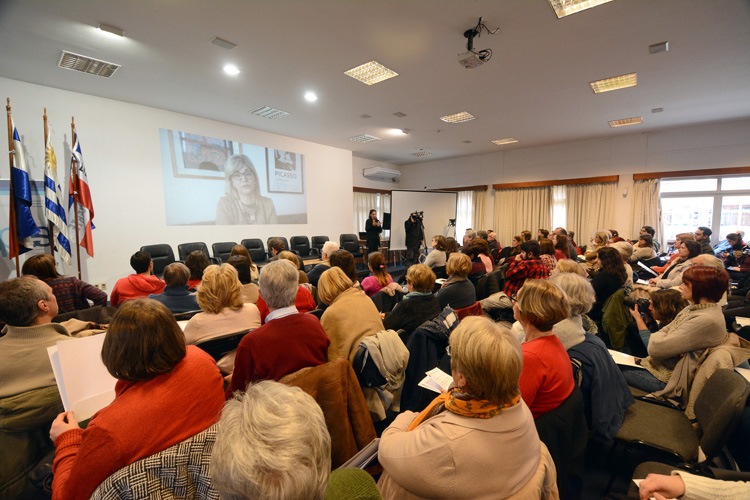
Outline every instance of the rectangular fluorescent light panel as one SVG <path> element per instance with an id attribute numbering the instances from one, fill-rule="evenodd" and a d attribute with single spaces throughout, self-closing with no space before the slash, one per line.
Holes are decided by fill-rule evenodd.
<path id="1" fill-rule="evenodd" d="M 547 0 L 553 9 L 558 18 L 560 18 L 585 10 L 610 2 L 611 0 Z"/>
<path id="2" fill-rule="evenodd" d="M 609 126 L 613 128 L 626 126 L 635 125 L 643 123 L 642 117 L 632 117 L 630 118 L 622 119 L 609 121 Z"/>
<path id="3" fill-rule="evenodd" d="M 364 143 L 381 140 L 380 138 L 366 134 L 361 134 L 361 135 L 350 137 L 349 141 Z"/>
<path id="4" fill-rule="evenodd" d="M 632 87 L 637 85 L 637 74 L 633 73 L 627 74 L 591 82 L 590 83 L 592 90 L 597 94 Z"/>
<path id="5" fill-rule="evenodd" d="M 260 117 L 271 119 L 275 119 L 285 117 L 290 115 L 290 113 L 285 111 L 280 110 L 267 106 L 262 106 L 253 110 L 249 111 L 249 113 Z"/>
<path id="6" fill-rule="evenodd" d="M 234 43 L 219 37 L 214 37 L 211 41 L 212 44 L 230 51 L 236 48 L 237 44 Z"/>
<path id="7" fill-rule="evenodd" d="M 373 60 L 344 72 L 348 76 L 368 85 L 372 85 L 399 75 L 388 68 Z"/>
<path id="8" fill-rule="evenodd" d="M 464 112 L 457 113 L 440 117 L 440 120 L 445 121 L 443 122 L 454 124 L 467 122 L 475 119 L 475 117 L 469 113 L 464 111 Z"/>
<path id="9" fill-rule="evenodd" d="M 101 30 L 120 37 L 124 37 L 124 32 L 125 31 L 120 28 L 110 25 L 103 23 L 101 23 L 96 27 Z"/>
<path id="10" fill-rule="evenodd" d="M 501 139 L 490 141 L 493 143 L 497 145 L 503 145 L 517 143 L 518 141 L 517 139 L 513 138 L 503 138 L 505 139 Z"/>

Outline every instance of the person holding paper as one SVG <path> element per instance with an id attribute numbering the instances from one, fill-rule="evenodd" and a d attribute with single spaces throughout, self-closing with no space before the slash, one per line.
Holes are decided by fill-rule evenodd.
<path id="1" fill-rule="evenodd" d="M 50 286 L 37 278 L 25 277 L 13 279 L 0 283 L 0 320 L 6 323 L 0 338 L 0 440 L 0 496 L 7 498 L 21 497 L 28 473 L 39 460 L 53 449 L 52 443 L 45 436 L 55 414 L 63 410 L 47 350 L 59 342 L 73 339 L 61 324 L 52 324 L 51 320 L 58 312 L 57 300 Z"/>
<path id="2" fill-rule="evenodd" d="M 450 335 L 450 353 L 454 387 L 437 397 L 419 414 L 410 411 L 402 412 L 382 434 L 378 456 L 384 470 L 378 484 L 384 498 L 558 498 L 553 464 L 547 448 L 540 442 L 531 412 L 522 399 L 519 384 L 523 361 L 521 347 L 510 331 L 483 317 L 467 317 Z"/>
<path id="3" fill-rule="evenodd" d="M 124 303 L 112 319 L 102 349 L 102 361 L 111 375 L 118 379 L 115 389 L 116 397 L 112 403 L 95 414 L 85 430 L 79 427 L 72 412 L 60 413 L 49 431 L 56 448 L 53 470 L 52 499 L 89 498 L 99 484 L 119 469 L 170 447 L 201 432 L 217 422 L 224 402 L 223 380 L 213 358 L 195 346 L 186 346 L 182 331 L 167 307 L 152 299 L 136 299 Z"/>

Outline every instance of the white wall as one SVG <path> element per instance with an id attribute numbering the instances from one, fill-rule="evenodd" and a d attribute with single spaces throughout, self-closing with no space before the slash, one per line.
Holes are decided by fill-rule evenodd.
<path id="1" fill-rule="evenodd" d="M 42 180 L 44 167 L 42 108 L 47 108 L 59 170 L 68 178 L 70 142 L 70 117 L 74 116 L 92 193 L 95 210 L 94 229 L 95 258 L 89 260 L 82 248 L 83 279 L 93 283 L 106 283 L 109 292 L 117 279 L 132 272 L 129 266 L 129 256 L 145 244 L 170 243 L 176 253 L 178 244 L 191 241 L 216 242 L 275 236 L 324 235 L 336 240 L 339 234 L 351 232 L 352 188 L 352 153 L 348 151 L 207 119 L 6 79 L 0 78 L 0 97 L 10 97 L 15 124 L 22 135 L 32 179 Z M 308 223 L 299 225 L 255 226 L 166 226 L 159 135 L 160 127 L 298 152 L 305 155 Z M 14 263 L 6 258 L 0 259 L 0 280 L 15 274 Z M 0 222 L 0 229 L 6 229 L 8 221 L 7 209 L 3 207 Z M 0 167 L 0 177 L 8 179 L 7 163 Z M 64 274 L 75 275 L 75 266 L 60 269 Z"/>
<path id="2" fill-rule="evenodd" d="M 627 186 L 632 193 L 632 173 L 639 173 L 750 166 L 750 119 L 670 129 L 644 133 L 634 133 L 603 139 L 597 139 L 458 158 L 401 166 L 400 189 L 436 189 L 450 186 L 491 185 L 495 183 L 507 183 L 614 175 L 620 176 L 616 199 L 614 227 L 625 233 L 631 230 L 632 196 L 621 196 Z M 494 192 L 490 187 L 486 201 L 484 227 L 488 227 L 493 223 Z"/>

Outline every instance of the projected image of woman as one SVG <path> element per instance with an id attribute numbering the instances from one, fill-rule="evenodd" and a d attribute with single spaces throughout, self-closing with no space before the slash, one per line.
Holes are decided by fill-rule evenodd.
<path id="1" fill-rule="evenodd" d="M 225 164 L 225 189 L 226 195 L 220 198 L 217 204 L 216 225 L 265 224 L 277 224 L 277 216 L 273 200 L 260 194 L 260 183 L 255 167 L 247 155 L 232 155 Z"/>

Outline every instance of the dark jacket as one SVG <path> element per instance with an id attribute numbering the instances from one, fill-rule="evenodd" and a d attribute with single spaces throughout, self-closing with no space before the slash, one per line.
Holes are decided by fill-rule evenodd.
<path id="1" fill-rule="evenodd" d="M 391 329 L 397 331 L 403 329 L 405 333 L 402 338 L 407 338 L 418 327 L 423 323 L 436 317 L 441 312 L 441 308 L 437 299 L 433 294 L 422 296 L 414 296 L 402 299 L 386 317 L 383 322 L 385 329 Z"/>
<path id="2" fill-rule="evenodd" d="M 580 380 L 579 384 L 583 395 L 584 411 L 589 427 L 594 434 L 606 440 L 613 439 L 621 427 L 626 409 L 634 403 L 634 399 L 621 372 L 610 355 L 604 342 L 595 335 L 586 332 L 584 341 L 570 348 L 567 352 L 573 364 L 579 368 Z"/>
<path id="3" fill-rule="evenodd" d="M 461 278 L 456 276 L 449 279 L 445 284 L 436 294 L 440 307 L 443 308 L 449 305 L 454 309 L 459 309 L 470 306 L 477 300 L 476 295 L 476 290 L 473 284 L 466 278 Z"/>
<path id="4" fill-rule="evenodd" d="M 458 324 L 458 318 L 454 310 L 449 307 L 445 307 L 436 318 L 426 322 L 416 329 L 406 342 L 406 346 L 409 351 L 409 359 L 406 371 L 406 375 L 401 396 L 401 411 L 411 410 L 420 412 L 435 396 L 434 392 L 422 388 L 417 385 L 425 377 L 425 372 L 437 366 L 440 361 L 446 354 L 446 349 L 451 332 Z"/>
<path id="5" fill-rule="evenodd" d="M 148 298 L 156 300 L 167 306 L 172 313 L 179 313 L 199 310 L 201 309 L 198 304 L 196 295 L 189 292 L 187 284 L 183 286 L 166 286 L 162 294 L 153 294 L 148 296 Z"/>
<path id="6" fill-rule="evenodd" d="M 307 274 L 308 279 L 310 284 L 317 287 L 319 279 L 323 272 L 331 268 L 328 263 L 321 263 L 313 267 Z"/>

